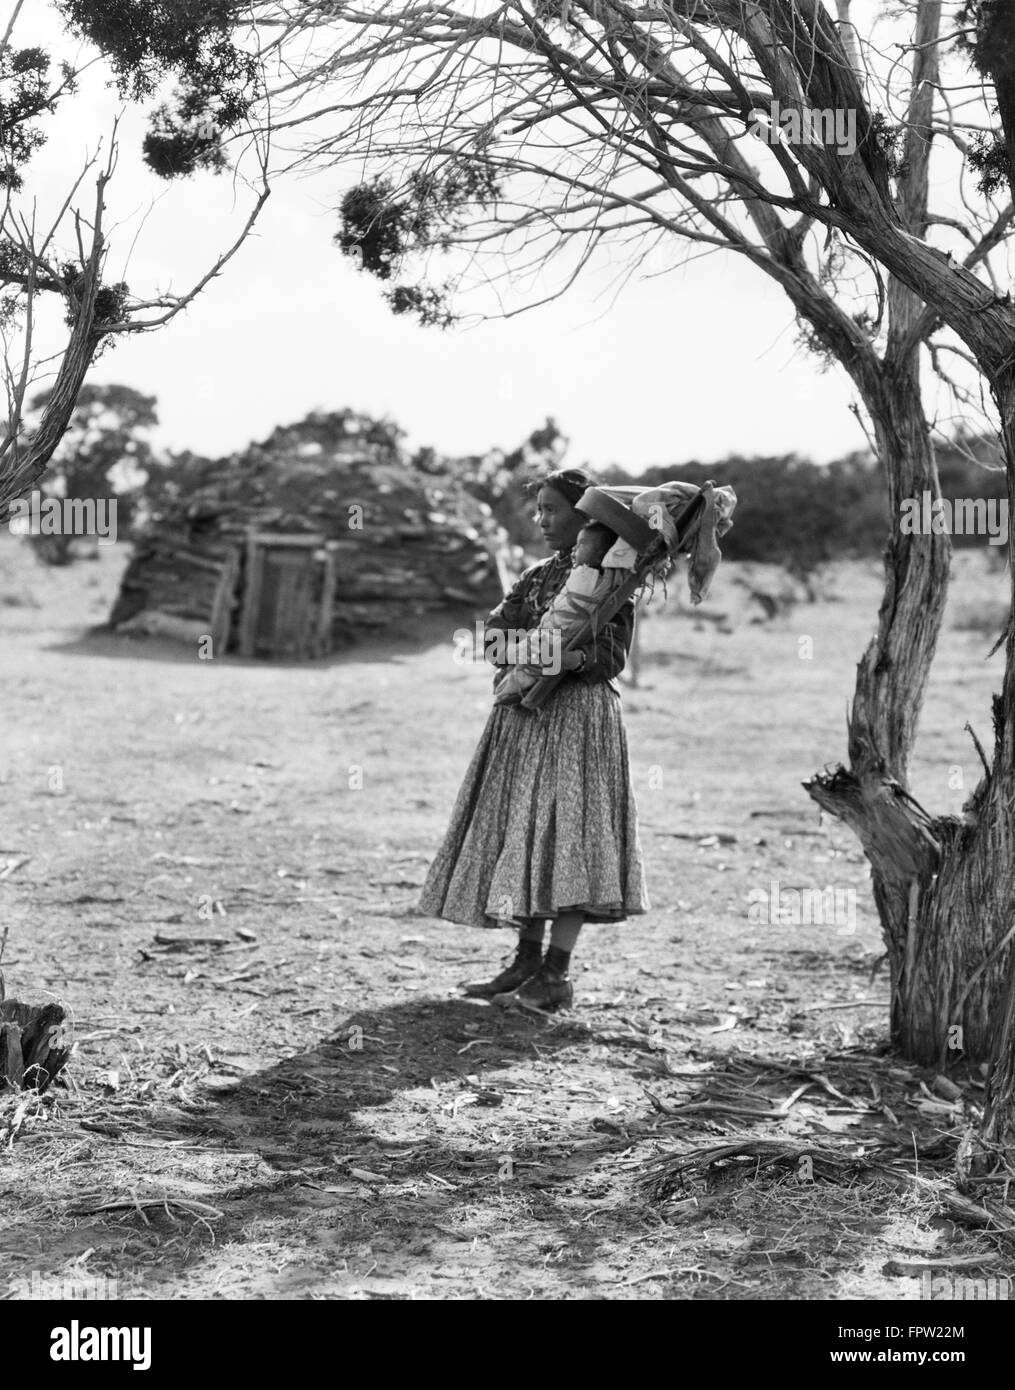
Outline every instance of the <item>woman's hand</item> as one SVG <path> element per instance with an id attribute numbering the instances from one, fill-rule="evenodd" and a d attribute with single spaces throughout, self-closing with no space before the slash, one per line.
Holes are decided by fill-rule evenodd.
<path id="1" fill-rule="evenodd" d="M 563 671 L 571 671 L 579 669 L 586 664 L 583 652 L 576 650 L 563 653 L 561 663 Z"/>

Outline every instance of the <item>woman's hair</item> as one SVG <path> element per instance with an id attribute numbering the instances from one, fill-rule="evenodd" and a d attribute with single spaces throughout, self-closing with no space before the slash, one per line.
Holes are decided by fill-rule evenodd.
<path id="1" fill-rule="evenodd" d="M 574 468 L 554 471 L 534 479 L 525 486 L 526 493 L 534 497 L 543 486 L 550 487 L 561 494 L 572 507 L 577 502 L 588 487 L 596 485 L 596 480 L 583 469 Z"/>

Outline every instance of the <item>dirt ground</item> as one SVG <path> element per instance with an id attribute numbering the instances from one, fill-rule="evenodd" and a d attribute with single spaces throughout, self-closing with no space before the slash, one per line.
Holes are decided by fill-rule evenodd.
<path id="1" fill-rule="evenodd" d="M 0 1101 L 0 1298 L 31 1297 L 31 1281 L 115 1280 L 118 1296 L 163 1299 L 919 1299 L 921 1261 L 968 1256 L 993 1273 L 1013 1273 L 999 1238 L 953 1223 L 932 1188 L 903 1187 L 867 1163 L 872 1153 L 940 1170 L 983 1096 L 977 1076 L 958 1076 L 962 1099 L 941 1097 L 931 1072 L 906 1067 L 886 1052 L 888 990 L 864 858 L 848 831 L 820 817 L 800 782 L 844 751 L 846 701 L 881 598 L 879 564 L 835 565 L 821 576 L 821 597 L 765 616 L 751 586 L 777 595 L 780 573 L 762 566 L 723 566 L 704 610 L 692 614 L 681 582 L 643 624 L 640 682 L 623 693 L 653 910 L 621 926 L 589 926 L 575 956 L 576 1009 L 559 1020 L 513 1015 L 460 997 L 459 981 L 489 971 L 512 946 L 507 935 L 455 927 L 414 915 L 414 898 L 489 709 L 489 669 L 455 663 L 451 618 L 402 643 L 368 644 L 311 666 L 202 659 L 169 642 L 89 632 L 106 617 L 125 557 L 122 546 L 61 572 L 40 567 L 22 543 L 0 539 L 0 632 L 5 743 L 1 753 L 0 892 L 8 995 L 69 1006 L 77 1045 L 65 1085 L 38 1099 Z M 998 567 L 960 555 L 951 612 L 923 718 L 913 791 L 931 811 L 957 810 L 978 774 L 967 718 L 985 744 L 1001 657 L 983 661 L 1000 628 L 1006 579 Z M 833 888 L 856 912 L 825 923 L 757 920 L 774 879 L 784 890 Z M 746 1155 L 706 1171 L 695 1155 L 728 1144 Z"/>

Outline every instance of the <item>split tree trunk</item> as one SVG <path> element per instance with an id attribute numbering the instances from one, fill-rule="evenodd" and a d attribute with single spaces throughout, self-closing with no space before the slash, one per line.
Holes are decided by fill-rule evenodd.
<path id="1" fill-rule="evenodd" d="M 909 757 L 946 601 L 950 546 L 947 535 L 902 536 L 899 512 L 903 499 L 940 496 L 934 459 L 920 397 L 919 346 L 930 324 L 924 302 L 943 307 L 913 273 L 915 257 L 879 257 L 891 272 L 888 289 L 889 333 L 879 391 L 865 392 L 889 486 L 891 534 L 885 557 L 886 587 L 877 633 L 860 664 L 849 725 L 849 766 L 804 784 L 817 803 L 853 827 L 870 861 L 873 893 L 885 937 L 892 986 L 891 1038 L 905 1057 L 942 1068 L 952 1056 L 978 1062 L 990 1056 L 999 1008 L 1007 982 L 1015 842 L 1011 824 L 1012 786 L 1010 675 L 1004 700 L 995 703 L 995 758 L 965 805 L 963 817 L 930 817 L 907 791 Z M 923 247 L 928 227 L 928 163 L 933 139 L 941 13 L 940 0 L 926 0 L 919 6 L 914 37 L 912 94 L 906 120 L 907 142 L 894 202 L 897 226 L 920 255 L 941 255 Z M 890 224 L 876 211 L 868 229 L 882 236 Z M 975 318 L 978 335 L 992 331 L 982 320 L 982 288 Z"/>
<path id="2" fill-rule="evenodd" d="M 939 1064 L 947 1031 L 968 975 L 960 962 L 966 957 L 960 932 L 951 938 L 952 911 L 941 913 L 939 907 L 954 896 L 953 873 L 963 862 L 962 821 L 931 819 L 907 792 L 909 759 L 946 602 L 950 554 L 948 535 L 901 535 L 900 504 L 905 497 L 939 496 L 937 472 L 913 363 L 900 373 L 886 372 L 880 399 L 869 401 L 888 482 L 892 527 L 885 554 L 886 586 L 876 634 L 859 664 L 848 735 L 850 766 L 814 776 L 804 786 L 822 808 L 843 821 L 856 833 L 870 862 L 873 894 L 884 934 L 892 987 L 891 1034 L 893 1043 L 912 1060 Z M 981 997 L 974 987 L 963 1004 L 972 1017 Z M 980 1030 L 972 1030 L 981 1049 Z"/>
<path id="3" fill-rule="evenodd" d="M 1003 693 L 994 700 L 994 745 L 991 765 L 979 748 L 985 771 L 966 803 L 963 816 L 930 817 L 906 791 L 908 756 L 944 606 L 949 545 L 947 536 L 901 537 L 896 521 L 886 556 L 888 582 L 877 634 L 859 667 L 849 734 L 850 767 L 814 777 L 804 785 L 818 804 L 850 825 L 862 843 L 871 865 L 873 893 L 884 931 L 892 985 L 891 1039 L 909 1060 L 942 1068 L 952 1060 L 979 1062 L 998 1057 L 996 1114 L 1015 1130 L 1015 996 L 1005 1038 L 997 1037 L 1014 963 L 1011 940 L 1015 933 L 1015 655 L 1011 625 Z M 938 495 L 932 456 L 923 452 L 918 431 L 909 431 L 909 447 L 917 449 L 924 461 L 885 454 L 890 476 L 904 479 L 915 497 L 927 486 Z M 1006 439 L 1010 489 L 1014 488 L 1015 431 Z M 1015 389 L 1007 416 L 1015 421 Z M 1015 546 L 1015 535 L 1009 535 L 1009 555 Z M 995 1117 L 992 1133 L 1003 1123 Z"/>

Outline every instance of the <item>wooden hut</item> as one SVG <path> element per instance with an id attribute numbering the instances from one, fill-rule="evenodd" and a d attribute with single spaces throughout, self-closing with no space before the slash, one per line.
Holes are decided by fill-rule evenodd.
<path id="1" fill-rule="evenodd" d="M 110 619 L 113 629 L 167 635 L 193 643 L 211 637 L 215 651 L 267 658 L 307 659 L 325 654 L 365 634 L 385 629 L 408 631 L 419 616 L 437 609 L 481 610 L 498 601 L 511 566 L 507 539 L 486 505 L 470 494 L 446 467 L 429 463 L 425 472 L 404 453 L 392 428 L 349 413 L 314 415 L 238 455 L 193 469 L 179 484 L 179 497 L 168 491 L 138 538 Z"/>

